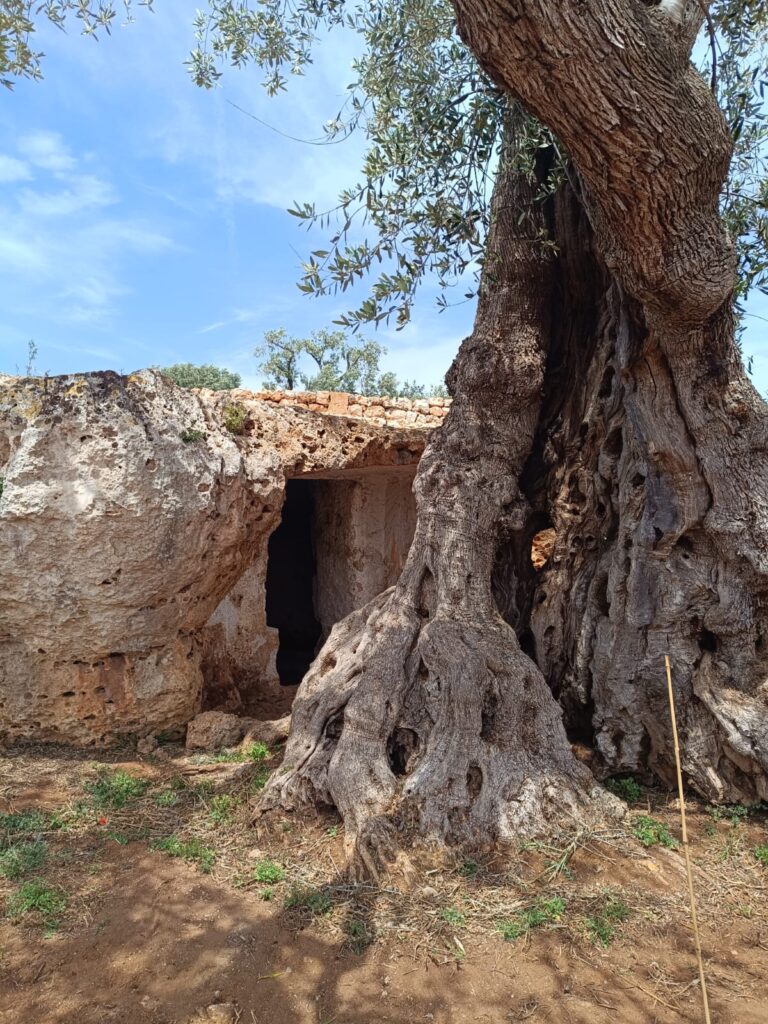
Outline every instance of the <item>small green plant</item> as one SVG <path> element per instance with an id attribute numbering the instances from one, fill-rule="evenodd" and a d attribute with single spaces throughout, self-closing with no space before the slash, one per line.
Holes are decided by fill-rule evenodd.
<path id="1" fill-rule="evenodd" d="M 181 431 L 180 438 L 184 443 L 193 443 L 201 441 L 207 436 L 205 431 L 190 426 Z"/>
<path id="2" fill-rule="evenodd" d="M 41 868 L 47 857 L 47 844 L 39 839 L 31 842 L 19 842 L 0 850 L 0 876 L 14 881 L 34 872 Z"/>
<path id="3" fill-rule="evenodd" d="M 462 863 L 458 869 L 458 874 L 462 877 L 469 879 L 476 878 L 479 869 L 477 863 L 471 860 L 467 860 Z"/>
<path id="4" fill-rule="evenodd" d="M 740 804 L 728 806 L 715 806 L 708 808 L 708 813 L 714 821 L 720 821 L 727 820 L 735 827 L 745 821 L 751 815 L 751 808 Z"/>
<path id="5" fill-rule="evenodd" d="M 666 826 L 658 820 L 646 815 L 640 815 L 635 818 L 633 826 L 633 835 L 646 847 L 652 847 L 658 845 L 671 849 L 677 849 L 679 845 L 678 841 L 672 836 Z"/>
<path id="6" fill-rule="evenodd" d="M 587 932 L 593 941 L 605 948 L 609 946 L 615 936 L 617 925 L 625 921 L 631 915 L 631 910 L 621 899 L 613 897 L 606 897 L 601 907 L 592 915 L 585 917 L 585 924 Z"/>
<path id="7" fill-rule="evenodd" d="M 103 767 L 99 772 L 95 781 L 85 783 L 84 788 L 96 806 L 100 808 L 120 809 L 142 796 L 150 784 L 145 780 L 137 777 L 122 769 L 111 770 Z"/>
<path id="8" fill-rule="evenodd" d="M 267 760 L 270 756 L 270 751 L 267 745 L 262 742 L 254 742 L 247 747 L 244 753 L 247 758 L 248 759 L 255 762 L 261 762 Z"/>
<path id="9" fill-rule="evenodd" d="M 0 814 L 0 846 L 10 843 L 16 836 L 31 835 L 46 831 L 50 828 L 49 818 L 45 813 L 37 809 L 26 809 L 15 812 Z"/>
<path id="10" fill-rule="evenodd" d="M 565 910 L 566 905 L 564 899 L 557 897 L 546 899 L 541 899 L 533 907 L 521 912 L 511 920 L 497 922 L 497 929 L 506 942 L 513 942 L 526 935 L 533 929 L 559 921 Z"/>
<path id="11" fill-rule="evenodd" d="M 347 921 L 345 925 L 345 930 L 347 937 L 347 945 L 353 953 L 360 955 L 373 942 L 373 938 L 365 921 L 359 918 L 354 918 Z"/>
<path id="12" fill-rule="evenodd" d="M 210 760 L 214 763 L 243 763 L 245 760 L 245 755 L 243 751 L 239 749 L 222 749 L 213 754 Z"/>
<path id="13" fill-rule="evenodd" d="M 250 787 L 253 792 L 259 792 L 264 789 L 271 773 L 265 766 L 259 767 L 251 780 Z"/>
<path id="14" fill-rule="evenodd" d="M 441 917 L 447 924 L 458 927 L 459 926 L 463 926 L 466 922 L 466 915 L 458 909 L 450 907 L 452 908 L 444 908 L 441 912 Z"/>
<path id="15" fill-rule="evenodd" d="M 609 791 L 629 804 L 634 804 L 640 801 L 642 794 L 642 790 L 634 778 L 630 776 L 623 778 L 613 778 L 606 781 L 605 786 Z"/>
<path id="16" fill-rule="evenodd" d="M 271 888 L 264 888 L 260 893 L 260 898 L 264 901 L 268 902 L 272 900 L 274 896 L 274 890 Z"/>
<path id="17" fill-rule="evenodd" d="M 181 840 L 175 836 L 170 836 L 163 839 L 157 840 L 152 843 L 152 848 L 164 852 L 171 857 L 178 858 L 197 863 L 203 873 L 210 873 L 215 862 L 215 851 L 203 844 L 200 839 Z"/>
<path id="18" fill-rule="evenodd" d="M 7 906 L 7 916 L 11 918 L 18 918 L 28 913 L 36 913 L 40 914 L 47 928 L 52 931 L 58 926 L 60 919 L 68 906 L 68 898 L 65 892 L 59 888 L 50 886 L 39 880 L 34 880 L 23 884 L 15 893 L 10 896 Z"/>
<path id="19" fill-rule="evenodd" d="M 301 909 L 309 911 L 314 916 L 322 916 L 330 912 L 332 908 L 332 900 L 329 890 L 308 886 L 293 885 L 285 898 L 284 905 L 286 909 Z"/>
<path id="20" fill-rule="evenodd" d="M 768 867 L 768 844 L 761 844 L 754 848 L 754 856 L 761 865 Z"/>
<path id="21" fill-rule="evenodd" d="M 210 823 L 218 825 L 225 825 L 232 822 L 234 815 L 236 803 L 233 797 L 229 795 L 224 794 L 211 797 L 208 812 L 208 816 Z"/>
<path id="22" fill-rule="evenodd" d="M 283 880 L 285 876 L 285 871 L 282 866 L 270 860 L 263 860 L 256 863 L 252 873 L 252 878 L 259 883 L 271 884 L 275 884 Z"/>
<path id="23" fill-rule="evenodd" d="M 338 837 L 338 825 L 334 825 L 327 828 L 325 833 L 327 837 L 333 839 Z"/>
<path id="24" fill-rule="evenodd" d="M 173 807 L 179 802 L 179 793 L 171 788 L 159 791 L 154 797 L 154 803 L 159 807 Z"/>
<path id="25" fill-rule="evenodd" d="M 225 407 L 223 420 L 225 428 L 231 433 L 235 435 L 243 435 L 247 414 L 246 410 L 241 406 L 233 404 Z"/>

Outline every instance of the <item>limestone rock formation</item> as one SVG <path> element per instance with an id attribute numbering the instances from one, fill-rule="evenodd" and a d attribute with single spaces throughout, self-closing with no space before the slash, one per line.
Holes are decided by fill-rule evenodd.
<path id="1" fill-rule="evenodd" d="M 145 370 L 127 377 L 108 372 L 46 379 L 0 378 L 0 734 L 92 744 L 128 734 L 143 736 L 181 728 L 202 708 L 237 686 L 237 671 L 245 666 L 275 684 L 276 631 L 267 627 L 263 595 L 269 536 L 279 525 L 287 478 L 362 479 L 383 471 L 409 483 L 425 442 L 425 430 L 386 427 L 356 419 L 265 403 L 244 392 L 185 391 L 155 372 Z"/>

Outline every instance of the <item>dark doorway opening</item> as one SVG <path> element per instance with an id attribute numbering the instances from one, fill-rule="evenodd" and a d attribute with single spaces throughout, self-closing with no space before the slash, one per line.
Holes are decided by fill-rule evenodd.
<path id="1" fill-rule="evenodd" d="M 315 611 L 313 589 L 316 566 L 313 540 L 314 495 L 312 481 L 290 479 L 286 484 L 286 490 L 281 523 L 269 539 L 266 581 L 266 606 L 267 624 L 278 630 L 279 638 L 276 666 L 281 686 L 298 685 L 312 662 L 322 630 Z"/>

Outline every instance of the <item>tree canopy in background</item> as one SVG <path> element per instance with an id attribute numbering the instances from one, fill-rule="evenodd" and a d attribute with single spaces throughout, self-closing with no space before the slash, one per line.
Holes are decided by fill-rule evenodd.
<path id="1" fill-rule="evenodd" d="M 226 67 L 259 66 L 270 94 L 286 88 L 290 76 L 304 73 L 319 37 L 330 29 L 355 34 L 360 42 L 344 106 L 325 126 L 325 142 L 333 145 L 357 129 L 364 132 L 369 146 L 358 181 L 341 190 L 336 208 L 321 211 L 306 196 L 291 211 L 296 217 L 328 230 L 328 246 L 314 251 L 305 264 L 299 287 L 310 296 L 341 292 L 370 274 L 370 294 L 338 321 L 347 327 L 394 318 L 400 326 L 408 321 L 417 289 L 424 280 L 438 281 L 441 291 L 437 304 L 448 304 L 447 289 L 458 284 L 468 300 L 474 295 L 488 227 L 490 186 L 498 156 L 503 98 L 456 34 L 454 10 L 450 0 L 269 0 L 235 3 L 230 0 L 211 0 L 195 17 L 196 44 L 187 66 L 197 85 L 213 88 Z M 722 202 L 724 217 L 739 246 L 739 280 L 736 298 L 741 303 L 752 287 L 768 290 L 768 130 L 764 92 L 768 83 L 768 7 L 763 0 L 717 0 L 709 6 L 711 37 L 698 47 L 703 72 L 711 79 L 734 138 L 734 157 Z M 4 0 L 0 6 L 0 82 L 11 88 L 16 79 L 41 77 L 41 54 L 33 44 L 38 20 L 45 18 L 62 28 L 78 23 L 87 36 L 110 31 L 117 13 L 110 0 L 51 0 L 34 10 L 24 0 Z M 521 160 L 531 160 L 539 146 L 558 143 L 531 118 L 529 145 L 521 148 Z M 135 6 L 151 7 L 152 0 L 124 0 L 120 15 L 129 19 Z M 554 177 L 567 172 L 567 154 L 561 153 Z"/>
<path id="2" fill-rule="evenodd" d="M 241 383 L 241 376 L 234 372 L 210 364 L 196 365 L 189 363 L 182 363 L 164 367 L 155 368 L 165 376 L 171 379 L 180 386 L 187 388 L 207 388 L 211 390 L 228 390 L 240 387 Z"/>
<path id="3" fill-rule="evenodd" d="M 260 359 L 259 368 L 264 375 L 263 385 L 266 389 L 283 390 L 295 390 L 299 385 L 309 391 L 336 391 L 370 395 L 415 398 L 447 393 L 441 384 L 430 388 L 408 381 L 400 382 L 393 372 L 380 372 L 379 362 L 386 349 L 377 342 L 351 337 L 343 330 L 320 330 L 303 339 L 289 337 L 283 328 L 265 332 L 264 343 L 255 350 L 255 355 Z"/>

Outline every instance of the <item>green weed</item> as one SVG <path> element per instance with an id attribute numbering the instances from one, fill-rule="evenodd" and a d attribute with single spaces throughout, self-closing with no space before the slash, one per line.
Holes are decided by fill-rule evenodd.
<path id="1" fill-rule="evenodd" d="M 264 860 L 256 863 L 252 873 L 252 878 L 256 881 L 261 883 L 274 884 L 283 880 L 285 876 L 285 871 L 282 866 L 270 860 Z"/>
<path id="2" fill-rule="evenodd" d="M 615 778 L 609 779 L 605 782 L 605 786 L 609 791 L 629 804 L 634 804 L 640 801 L 642 794 L 642 790 L 634 778 L 630 776 L 623 778 Z"/>
<path id="3" fill-rule="evenodd" d="M 27 842 L 19 842 L 0 850 L 0 875 L 10 880 L 17 880 L 41 868 L 47 857 L 47 844 L 40 840 Z"/>
<path id="4" fill-rule="evenodd" d="M 646 847 L 652 847 L 658 845 L 671 849 L 677 849 L 679 845 L 678 841 L 673 837 L 663 823 L 647 815 L 640 815 L 635 818 L 633 826 L 633 835 Z"/>
<path id="5" fill-rule="evenodd" d="M 566 905 L 564 899 L 557 897 L 546 899 L 541 899 L 532 907 L 519 913 L 513 918 L 507 921 L 497 922 L 497 929 L 505 941 L 512 942 L 528 934 L 531 929 L 558 922 L 565 911 Z"/>
<path id="6" fill-rule="evenodd" d="M 472 879 L 476 877 L 479 869 L 477 863 L 471 860 L 467 860 L 462 863 L 458 869 L 458 874 L 462 877 Z"/>
<path id="7" fill-rule="evenodd" d="M 373 938 L 364 920 L 358 918 L 354 918 L 346 922 L 345 926 L 345 930 L 347 937 L 347 946 L 352 952 L 359 955 L 373 942 Z"/>
<path id="8" fill-rule="evenodd" d="M 254 742 L 247 747 L 245 751 L 245 756 L 250 760 L 256 762 L 261 762 L 268 759 L 271 756 L 270 751 L 268 746 L 262 742 Z"/>
<path id="9" fill-rule="evenodd" d="M 154 803 L 159 807 L 173 807 L 179 802 L 179 796 L 178 792 L 172 789 L 166 789 L 157 793 L 154 797 Z"/>
<path id="10" fill-rule="evenodd" d="M 206 432 L 194 427 L 190 426 L 181 431 L 180 438 L 184 443 L 193 443 L 203 440 L 206 436 Z"/>
<path id="11" fill-rule="evenodd" d="M 7 915 L 11 918 L 18 918 L 28 913 L 39 913 L 48 929 L 53 930 L 58 926 L 60 919 L 68 906 L 68 898 L 65 892 L 59 888 L 54 888 L 39 880 L 34 880 L 23 884 L 9 899 L 7 906 Z"/>
<path id="12" fill-rule="evenodd" d="M 48 815 L 37 809 L 25 809 L 15 812 L 0 814 L 0 845 L 13 841 L 14 837 L 36 834 L 48 830 L 50 826 Z"/>
<path id="13" fill-rule="evenodd" d="M 240 749 L 223 749 L 211 755 L 211 763 L 241 763 L 245 762 L 246 758 L 244 751 Z"/>
<path id="14" fill-rule="evenodd" d="M 225 428 L 231 433 L 235 435 L 240 435 L 244 432 L 244 428 L 247 416 L 246 410 L 242 407 L 237 405 L 230 405 L 225 408 L 223 420 Z"/>
<path id="15" fill-rule="evenodd" d="M 137 777 L 122 769 L 114 769 L 102 768 L 94 781 L 84 783 L 84 789 L 98 808 L 121 809 L 142 796 L 150 785 L 147 781 Z"/>
<path id="16" fill-rule="evenodd" d="M 259 792 L 264 789 L 271 773 L 266 767 L 262 766 L 257 769 L 257 770 L 250 782 L 250 787 L 253 792 Z"/>
<path id="17" fill-rule="evenodd" d="M 714 821 L 729 821 L 731 825 L 737 826 L 745 821 L 751 815 L 751 808 L 740 804 L 728 806 L 717 806 L 709 807 L 707 811 Z"/>
<path id="18" fill-rule="evenodd" d="M 625 921 L 631 914 L 630 908 L 621 900 L 617 898 L 607 897 L 602 906 L 592 915 L 586 917 L 585 923 L 588 934 L 598 944 L 606 948 L 610 945 L 615 935 L 617 925 Z"/>
<path id="19" fill-rule="evenodd" d="M 306 909 L 314 916 L 322 916 L 330 912 L 332 908 L 332 900 L 329 890 L 308 886 L 293 885 L 286 897 L 284 903 L 285 909 Z"/>
<path id="20" fill-rule="evenodd" d="M 754 855 L 758 862 L 764 866 L 768 867 L 768 844 L 761 844 L 754 848 Z"/>
<path id="21" fill-rule="evenodd" d="M 172 857 L 178 858 L 197 863 L 203 873 L 210 873 L 215 862 L 215 851 L 203 844 L 200 839 L 181 840 L 175 836 L 171 836 L 152 842 L 152 848 L 163 852 Z"/>
<path id="22" fill-rule="evenodd" d="M 441 912 L 441 918 L 448 924 L 454 926 L 463 926 L 466 922 L 466 914 L 455 908 L 444 908 Z"/>
<path id="23" fill-rule="evenodd" d="M 214 796 L 210 800 L 208 815 L 208 819 L 212 824 L 221 825 L 230 824 L 234 817 L 236 805 L 235 799 L 229 795 L 223 794 Z"/>

